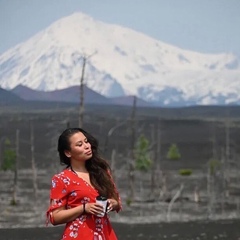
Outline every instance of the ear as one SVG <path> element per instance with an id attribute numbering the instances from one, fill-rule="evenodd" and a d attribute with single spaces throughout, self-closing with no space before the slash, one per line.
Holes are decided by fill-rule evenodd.
<path id="1" fill-rule="evenodd" d="M 65 149 L 64 153 L 69 159 L 71 156 L 70 152 L 66 150 Z"/>

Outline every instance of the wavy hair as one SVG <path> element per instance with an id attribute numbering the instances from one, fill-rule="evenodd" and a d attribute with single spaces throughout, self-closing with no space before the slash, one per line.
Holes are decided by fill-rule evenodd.
<path id="1" fill-rule="evenodd" d="M 70 158 L 65 155 L 65 150 L 70 151 L 70 140 L 69 142 L 70 137 L 76 133 L 80 132 L 84 134 L 91 146 L 92 152 L 92 157 L 87 161 L 85 166 L 89 174 L 91 183 L 99 193 L 99 194 L 107 197 L 108 198 L 113 198 L 118 199 L 118 195 L 111 175 L 111 170 L 109 165 L 106 160 L 100 157 L 98 149 L 98 143 L 97 139 L 87 132 L 81 128 L 69 128 L 61 132 L 63 133 L 59 136 L 58 143 L 58 151 L 61 165 L 66 165 L 66 169 L 67 168 L 71 167 L 71 163 Z"/>

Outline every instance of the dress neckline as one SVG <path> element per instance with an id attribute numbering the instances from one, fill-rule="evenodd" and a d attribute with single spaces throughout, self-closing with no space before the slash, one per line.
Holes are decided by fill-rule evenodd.
<path id="1" fill-rule="evenodd" d="M 71 171 L 80 179 L 88 186 L 89 186 L 93 189 L 97 191 L 92 184 L 88 182 L 77 174 L 77 173 L 72 167 L 71 165 L 69 170 Z"/>

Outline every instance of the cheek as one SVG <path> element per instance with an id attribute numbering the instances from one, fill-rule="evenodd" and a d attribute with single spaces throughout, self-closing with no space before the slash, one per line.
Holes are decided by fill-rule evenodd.
<path id="1" fill-rule="evenodd" d="M 79 147 L 79 148 L 74 149 L 73 152 L 74 154 L 79 155 L 80 153 L 80 155 L 84 153 L 84 149 Z"/>
<path id="2" fill-rule="evenodd" d="M 78 153 L 80 154 L 84 154 L 84 150 L 83 149 L 79 149 Z"/>

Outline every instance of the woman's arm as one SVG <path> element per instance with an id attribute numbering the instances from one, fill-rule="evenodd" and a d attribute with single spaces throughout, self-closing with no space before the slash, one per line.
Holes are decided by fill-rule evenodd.
<path id="1" fill-rule="evenodd" d="M 53 210 L 50 214 L 51 216 L 51 222 L 54 226 L 55 225 L 66 223 L 72 221 L 82 214 L 84 213 L 84 207 L 83 205 L 79 205 L 79 206 L 69 209 L 67 209 L 63 206 Z"/>
<path id="2" fill-rule="evenodd" d="M 86 203 L 85 206 L 83 204 L 76 207 L 69 209 L 64 208 L 66 207 L 60 207 L 56 209 L 55 209 L 50 213 L 51 217 L 51 222 L 53 225 L 57 225 L 69 222 L 74 220 L 78 217 L 83 214 L 91 214 L 96 215 L 100 214 L 105 211 L 104 210 L 102 205 L 95 203 Z"/>

